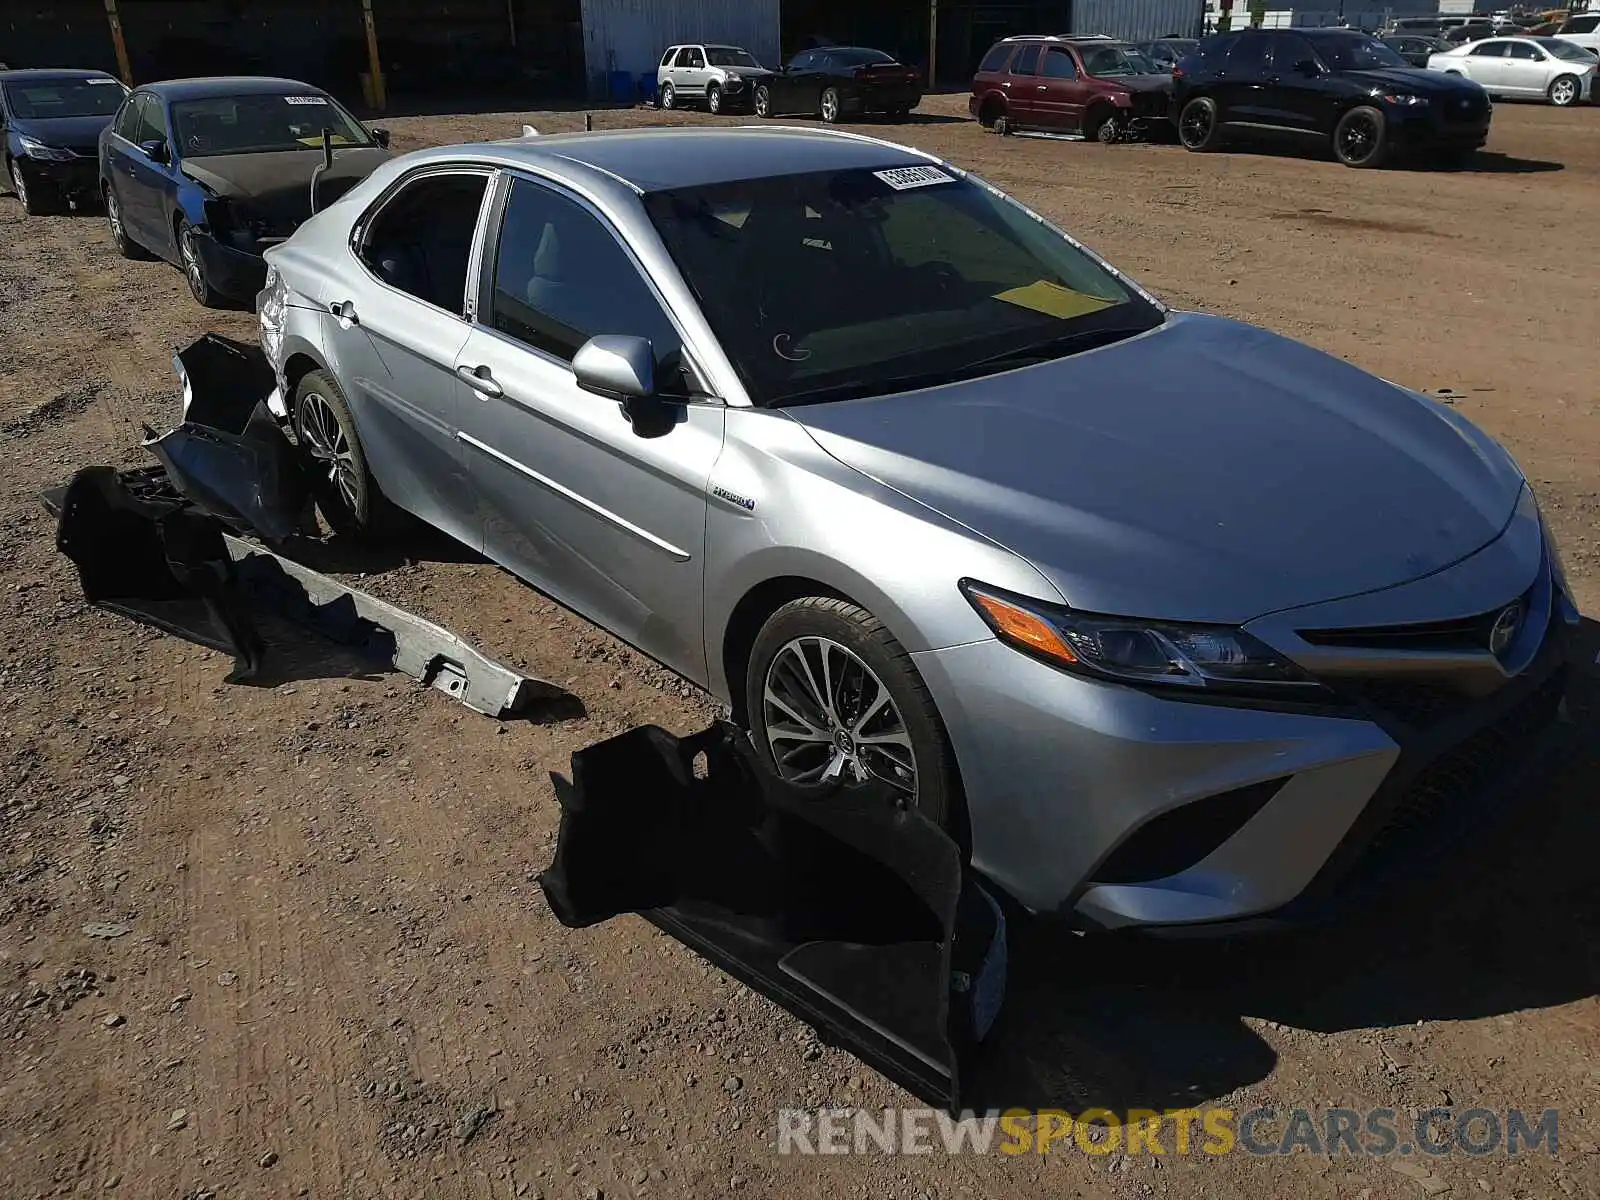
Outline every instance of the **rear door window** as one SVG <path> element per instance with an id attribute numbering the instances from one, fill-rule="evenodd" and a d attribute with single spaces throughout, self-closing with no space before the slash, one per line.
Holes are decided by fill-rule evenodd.
<path id="1" fill-rule="evenodd" d="M 1008 44 L 996 44 L 986 55 L 980 64 L 979 73 L 997 73 L 1002 70 L 1012 51 L 1012 46 Z"/>
<path id="2" fill-rule="evenodd" d="M 1012 63 L 1010 71 L 1011 75 L 1030 76 L 1037 74 L 1037 67 L 1040 54 L 1040 46 L 1036 44 L 1029 44 L 1020 49 Z"/>
<path id="3" fill-rule="evenodd" d="M 1259 75 L 1265 70 L 1269 39 L 1264 36 L 1241 36 L 1230 51 L 1227 60 L 1227 68 L 1230 73 L 1246 76 Z"/>
<path id="4" fill-rule="evenodd" d="M 1504 57 L 1508 45 L 1503 42 L 1486 42 L 1473 47 L 1469 52 L 1472 57 Z"/>
<path id="5" fill-rule="evenodd" d="M 456 316 L 464 315 L 467 272 L 488 177 L 485 173 L 449 172 L 423 175 L 409 182 L 377 211 L 362 239 L 360 257 L 369 270 L 388 285 Z"/>

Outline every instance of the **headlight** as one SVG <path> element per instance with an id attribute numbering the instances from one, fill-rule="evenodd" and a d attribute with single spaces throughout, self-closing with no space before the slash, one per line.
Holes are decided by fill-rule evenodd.
<path id="1" fill-rule="evenodd" d="M 1531 486 L 1525 482 L 1518 504 L 1518 514 L 1533 517 L 1538 523 L 1544 542 L 1546 557 L 1551 572 L 1553 584 L 1559 595 L 1563 618 L 1573 624 L 1577 624 L 1580 619 L 1575 600 L 1566 575 L 1564 565 L 1557 544 L 1548 524 L 1543 519 L 1536 495 Z"/>
<path id="2" fill-rule="evenodd" d="M 965 579 L 960 585 L 965 596 L 1001 640 L 1027 654 L 1072 673 L 1113 682 L 1233 694 L 1270 692 L 1273 696 L 1311 698 L 1325 690 L 1302 669 L 1248 633 L 1234 627 L 1135 620 L 1080 613 L 1062 606 L 1018 596 Z"/>
<path id="3" fill-rule="evenodd" d="M 22 135 L 19 140 L 24 152 L 28 157 L 39 160 L 59 162 L 72 160 L 77 157 L 72 151 L 51 147 L 30 136 Z"/>
<path id="4" fill-rule="evenodd" d="M 728 78 L 725 82 L 725 87 L 729 90 L 737 90 L 744 85 L 744 81 L 741 77 L 736 76 Z"/>
<path id="5" fill-rule="evenodd" d="M 1397 93 L 1384 95 L 1380 97 L 1384 102 L 1401 107 L 1423 107 L 1429 104 L 1429 98 L 1412 94 Z"/>

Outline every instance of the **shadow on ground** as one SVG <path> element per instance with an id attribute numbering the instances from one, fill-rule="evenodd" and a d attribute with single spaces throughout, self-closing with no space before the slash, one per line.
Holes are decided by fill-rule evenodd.
<path id="1" fill-rule="evenodd" d="M 1600 891 L 1594 884 L 1600 825 L 1593 778 L 1600 759 L 1600 677 L 1593 665 L 1600 646 L 1600 624 L 1586 619 L 1577 638 L 1569 703 L 1579 755 L 1539 794 L 1505 796 L 1511 818 L 1371 906 L 1316 929 L 1228 941 L 1168 941 L 1130 937 L 1078 937 L 1035 923 L 1015 932 L 1006 1006 L 976 1073 L 978 1107 L 1157 1109 L 1195 1104 L 1260 1081 L 1275 1068 L 1276 1054 L 1239 1018 L 1249 1016 L 1318 1032 L 1411 1025 L 1418 1021 L 1475 1019 L 1567 1003 L 1600 993 Z"/>

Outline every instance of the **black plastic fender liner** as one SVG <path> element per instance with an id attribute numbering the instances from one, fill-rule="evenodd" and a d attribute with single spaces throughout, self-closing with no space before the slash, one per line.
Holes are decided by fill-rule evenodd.
<path id="1" fill-rule="evenodd" d="M 554 914 L 567 927 L 583 927 L 634 911 L 834 1040 L 923 1100 L 960 1111 L 963 1066 L 994 1022 L 1004 993 L 1005 927 L 1000 907 L 978 886 L 957 844 L 886 784 L 799 789 L 778 779 L 761 763 L 742 732 L 724 723 L 682 739 L 652 725 L 634 729 L 573 754 L 571 783 L 553 776 L 563 813 L 554 861 L 539 879 Z"/>
<path id="2" fill-rule="evenodd" d="M 259 671 L 265 646 L 233 589 L 233 567 L 220 524 L 192 508 L 179 496 L 164 493 L 158 472 L 120 473 L 109 465 L 81 469 L 58 496 L 57 548 L 76 565 L 86 601 L 233 656 L 236 678 L 251 678 Z"/>
<path id="3" fill-rule="evenodd" d="M 225 433 L 242 434 L 255 408 L 277 386 L 273 369 L 260 348 L 208 332 L 173 356 L 173 364 L 178 373 L 184 396 L 183 421 L 197 423 Z"/>
<path id="4" fill-rule="evenodd" d="M 190 420 L 144 445 L 165 467 L 171 482 L 188 500 L 238 533 L 253 533 L 270 540 L 283 541 L 301 530 L 310 497 L 310 478 L 302 455 L 287 440 L 273 415 L 258 401 L 237 434 Z"/>

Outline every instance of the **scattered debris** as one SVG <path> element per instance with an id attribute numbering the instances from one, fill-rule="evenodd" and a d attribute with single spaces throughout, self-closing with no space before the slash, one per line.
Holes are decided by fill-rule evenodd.
<path id="1" fill-rule="evenodd" d="M 187 1109 L 178 1108 L 172 1112 L 166 1124 L 166 1130 L 170 1132 L 181 1130 L 187 1127 L 189 1113 Z"/>
<path id="2" fill-rule="evenodd" d="M 496 1109 L 483 1105 L 476 1105 L 463 1112 L 455 1126 L 455 1135 L 459 1143 L 464 1146 L 473 1140 L 496 1114 Z"/>
<path id="3" fill-rule="evenodd" d="M 120 938 L 131 932 L 130 927 L 122 923 L 110 922 L 91 922 L 82 926 L 82 933 L 91 938 L 110 940 Z"/>

